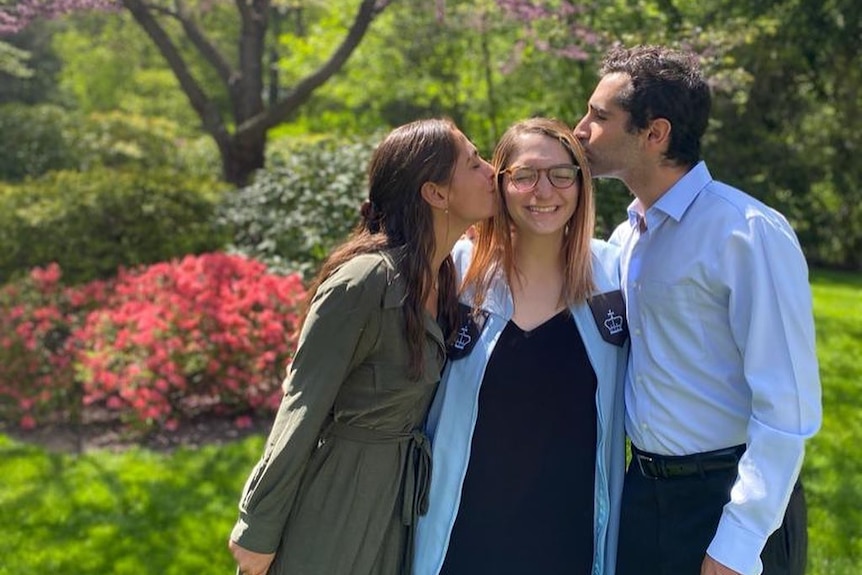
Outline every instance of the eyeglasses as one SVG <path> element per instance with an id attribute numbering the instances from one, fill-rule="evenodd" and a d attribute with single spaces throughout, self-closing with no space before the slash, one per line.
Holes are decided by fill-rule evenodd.
<path id="1" fill-rule="evenodd" d="M 566 188 L 572 185 L 576 182 L 580 168 L 576 165 L 570 164 L 561 164 L 543 168 L 536 168 L 524 166 L 516 166 L 501 171 L 498 175 L 508 174 L 512 184 L 517 191 L 528 191 L 534 188 L 538 183 L 541 174 L 545 173 L 548 180 L 553 187 L 561 189 Z"/>

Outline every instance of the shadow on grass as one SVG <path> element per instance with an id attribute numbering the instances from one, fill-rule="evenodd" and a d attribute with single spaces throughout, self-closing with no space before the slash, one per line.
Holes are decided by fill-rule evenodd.
<path id="1" fill-rule="evenodd" d="M 262 438 L 252 438 L 233 444 L 164 454 L 135 450 L 123 453 L 93 452 L 78 456 L 50 453 L 6 441 L 0 444 L 0 475 L 8 486 L 0 496 L 0 514 L 3 518 L 0 536 L 15 551 L 0 567 L 0 574 L 24 573 L 131 574 L 230 573 L 234 566 L 226 547 L 227 536 L 236 516 L 236 505 L 245 476 L 260 453 Z"/>
<path id="2" fill-rule="evenodd" d="M 862 275 L 858 272 L 836 270 L 818 269 L 812 269 L 810 272 L 810 280 L 814 283 L 825 286 L 852 287 L 857 287 L 862 288 Z"/>

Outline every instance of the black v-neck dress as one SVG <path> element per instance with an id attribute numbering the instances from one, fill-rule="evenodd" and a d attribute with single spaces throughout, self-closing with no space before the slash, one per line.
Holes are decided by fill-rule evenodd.
<path id="1" fill-rule="evenodd" d="M 461 501 L 441 575 L 507 574 L 554 575 L 558 574 L 589 575 L 593 556 L 593 523 L 597 417 L 596 412 L 596 378 L 579 332 L 567 309 L 529 332 L 510 321 L 501 334 L 488 363 L 479 397 L 479 409 Z"/>

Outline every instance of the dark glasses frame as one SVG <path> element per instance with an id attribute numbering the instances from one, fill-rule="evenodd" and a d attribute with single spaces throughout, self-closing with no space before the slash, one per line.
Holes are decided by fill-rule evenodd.
<path id="1" fill-rule="evenodd" d="M 568 163 L 566 164 L 559 164 L 543 168 L 536 168 L 528 166 L 513 166 L 498 172 L 498 178 L 508 175 L 513 187 L 518 191 L 525 192 L 534 189 L 538 184 L 543 172 L 551 185 L 558 189 L 564 189 L 577 183 L 579 178 L 580 166 Z M 520 174 L 526 176 L 530 179 L 516 179 L 516 174 Z M 558 172 L 561 170 L 567 172 L 565 175 Z M 558 173 L 554 173 L 555 169 Z"/>

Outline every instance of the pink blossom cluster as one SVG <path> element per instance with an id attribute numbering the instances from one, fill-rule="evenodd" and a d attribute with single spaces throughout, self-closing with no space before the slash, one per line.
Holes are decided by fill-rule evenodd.
<path id="1" fill-rule="evenodd" d="M 0 371 L 0 395 L 16 399 L 22 425 L 35 425 L 35 407 L 45 407 L 48 396 L 33 396 L 33 389 L 47 384 L 37 378 L 49 375 L 57 387 L 81 390 L 76 399 L 84 410 L 104 410 L 132 423 L 175 428 L 183 419 L 206 412 L 226 415 L 276 410 L 281 397 L 280 383 L 295 344 L 298 305 L 306 294 L 299 275 L 279 276 L 268 273 L 261 262 L 215 252 L 131 271 L 123 271 L 109 284 L 89 284 L 78 290 L 66 290 L 70 303 L 78 304 L 62 311 L 57 305 L 16 311 L 17 306 L 0 307 L 1 321 L 16 321 L 17 336 L 0 342 L 0 354 L 32 349 L 26 363 L 17 367 L 14 374 Z M 54 325 L 63 325 L 67 335 L 58 351 L 49 348 L 46 336 Z"/>
<path id="2" fill-rule="evenodd" d="M 8 35 L 18 33 L 33 21 L 40 18 L 54 18 L 78 10 L 116 10 L 121 8 L 120 0 L 15 0 L 11 2 L 3 1 L 0 5 L 0 35 Z"/>
<path id="3" fill-rule="evenodd" d="M 596 46 L 601 40 L 600 35 L 583 23 L 577 16 L 585 14 L 589 5 L 583 2 L 575 2 L 567 0 L 550 2 L 546 0 L 497 0 L 497 4 L 509 18 L 527 25 L 527 35 L 531 42 L 538 50 L 576 61 L 584 61 L 591 57 L 585 47 Z M 534 24 L 542 21 L 557 21 L 566 27 L 568 42 L 556 47 L 533 28 Z M 522 51 L 525 44 L 520 41 L 515 52 Z M 506 67 L 511 69 L 511 64 Z"/>
<path id="4" fill-rule="evenodd" d="M 80 396 L 74 377 L 75 343 L 71 335 L 81 326 L 87 313 L 106 300 L 109 292 L 108 284 L 98 281 L 76 288 L 61 286 L 61 270 L 55 263 L 43 268 L 36 268 L 22 281 L 8 284 L 0 288 L 0 411 L 4 418 L 16 418 L 22 429 L 35 427 L 37 417 L 67 418 Z"/>
<path id="5" fill-rule="evenodd" d="M 276 408 L 281 396 L 279 384 L 290 355 L 297 319 L 295 310 L 304 293 L 299 275 L 283 277 L 267 274 L 264 264 L 237 256 L 209 254 L 187 257 L 178 262 L 157 264 L 137 273 L 120 273 L 111 305 L 91 313 L 79 335 L 82 347 L 80 364 L 84 374 L 85 404 L 102 403 L 109 408 L 133 412 L 139 421 L 175 426 L 182 417 L 206 410 L 223 411 L 240 408 Z"/>

